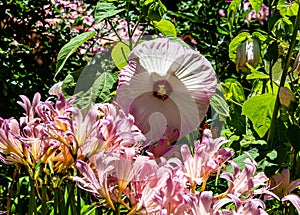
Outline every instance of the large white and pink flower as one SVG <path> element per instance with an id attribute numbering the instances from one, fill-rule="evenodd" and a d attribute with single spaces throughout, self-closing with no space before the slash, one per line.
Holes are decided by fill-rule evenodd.
<path id="1" fill-rule="evenodd" d="M 182 137 L 196 129 L 204 118 L 208 108 L 210 98 L 215 92 L 217 81 L 215 73 L 211 65 L 202 55 L 195 51 L 182 45 L 178 42 L 165 38 L 161 38 L 145 42 L 135 47 L 129 56 L 129 64 L 123 68 L 119 76 L 119 82 L 116 101 L 126 113 L 132 114 L 135 118 L 137 125 L 148 139 L 157 140 L 163 136 L 167 135 L 165 131 L 179 132 L 178 138 Z"/>

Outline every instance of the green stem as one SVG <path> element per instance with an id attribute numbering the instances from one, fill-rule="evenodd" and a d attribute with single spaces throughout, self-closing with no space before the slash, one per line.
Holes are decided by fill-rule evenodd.
<path id="1" fill-rule="evenodd" d="M 75 214 L 76 210 L 75 205 L 75 197 L 74 192 L 75 184 L 72 182 L 67 182 L 68 193 L 68 197 L 67 201 L 66 206 L 65 214 L 68 215 L 68 210 L 70 205 L 71 211 L 72 212 L 70 213 Z"/>
<path id="2" fill-rule="evenodd" d="M 76 207 L 77 213 L 75 214 L 80 214 L 81 208 L 80 202 L 81 198 L 81 193 L 79 188 L 77 187 L 79 186 L 76 186 L 77 196 L 77 209 Z"/>
<path id="3" fill-rule="evenodd" d="M 116 35 L 120 41 L 121 42 L 127 46 L 129 45 L 125 43 L 120 36 L 114 26 L 112 22 L 108 19 L 107 20 L 107 21 L 110 25 L 111 26 L 113 31 Z"/>
<path id="4" fill-rule="evenodd" d="M 41 212 L 43 215 L 46 214 L 46 204 L 47 200 L 46 199 L 47 185 L 43 183 L 42 186 L 42 203 Z"/>
<path id="5" fill-rule="evenodd" d="M 294 48 L 295 47 L 297 34 L 300 23 L 300 9 L 298 9 L 298 13 L 295 21 L 294 30 L 291 38 L 291 42 L 289 47 L 287 55 L 284 69 L 282 73 L 279 89 L 280 89 L 280 87 L 284 86 L 286 79 L 287 74 L 292 57 Z M 280 107 L 279 98 L 279 91 L 278 91 L 276 99 L 273 113 L 267 141 L 270 149 L 274 148 L 273 147 L 273 143 L 276 126 L 276 122 L 279 108 Z"/>
<path id="6" fill-rule="evenodd" d="M 58 215 L 58 211 L 59 199 L 59 189 L 58 188 L 54 188 L 54 215 Z"/>
<path id="7" fill-rule="evenodd" d="M 15 164 L 15 166 L 12 179 L 10 187 L 8 192 L 7 201 L 6 208 L 7 212 L 6 215 L 9 215 L 10 213 L 11 204 L 13 189 L 19 170 L 19 166 L 20 168 L 19 164 Z"/>
<path id="8" fill-rule="evenodd" d="M 36 200 L 35 197 L 35 185 L 36 181 L 35 180 L 30 178 L 30 193 L 29 204 L 28 215 L 37 214 Z"/>
<path id="9" fill-rule="evenodd" d="M 131 52 L 133 46 L 132 45 L 132 38 L 133 32 L 131 32 L 130 25 L 130 21 L 129 12 L 130 8 L 131 0 L 129 0 L 127 3 L 127 9 L 126 9 L 127 11 L 126 16 L 127 28 L 129 40 L 129 46 Z"/>

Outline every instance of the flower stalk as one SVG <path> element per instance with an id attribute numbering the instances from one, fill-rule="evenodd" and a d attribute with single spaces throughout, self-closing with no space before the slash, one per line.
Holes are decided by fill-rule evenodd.
<path id="1" fill-rule="evenodd" d="M 286 79 L 287 74 L 292 57 L 294 48 L 295 48 L 296 40 L 297 35 L 300 23 L 300 11 L 298 7 L 298 11 L 294 26 L 294 30 L 292 35 L 290 44 L 286 58 L 286 60 L 283 72 L 281 77 L 280 84 L 279 88 L 284 86 Z M 276 121 L 280 105 L 279 98 L 279 91 L 278 91 L 276 99 L 273 113 L 270 127 L 267 140 L 270 150 L 273 146 L 274 136 L 276 128 Z"/>

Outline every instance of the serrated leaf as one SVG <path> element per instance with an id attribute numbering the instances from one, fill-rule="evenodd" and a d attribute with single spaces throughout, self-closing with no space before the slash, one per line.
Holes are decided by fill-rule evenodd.
<path id="1" fill-rule="evenodd" d="M 107 18 L 114 16 L 123 11 L 124 11 L 124 7 L 123 9 L 117 9 L 117 8 L 113 3 L 109 2 L 98 2 L 95 8 L 94 16 L 95 18 L 95 24 L 96 24 L 102 21 Z"/>
<path id="2" fill-rule="evenodd" d="M 257 14 L 260 9 L 263 3 L 263 0 L 249 0 L 250 3 L 252 7 L 256 12 Z"/>
<path id="3" fill-rule="evenodd" d="M 153 24 L 154 22 L 154 27 L 158 29 L 164 36 L 169 37 L 167 36 L 172 36 L 176 37 L 177 35 L 175 27 L 173 23 L 168 20 L 161 20 L 159 21 L 154 21 Z"/>
<path id="4" fill-rule="evenodd" d="M 77 36 L 70 41 L 62 47 L 58 54 L 56 66 L 56 72 L 55 76 L 60 72 L 64 65 L 66 61 L 77 49 L 79 47 L 85 42 L 91 38 L 97 33 L 95 32 L 85 32 Z"/>
<path id="5" fill-rule="evenodd" d="M 242 110 L 242 114 L 245 115 L 252 121 L 254 129 L 258 134 L 261 138 L 265 135 L 269 128 L 271 123 L 271 119 L 273 114 L 274 107 L 276 99 L 276 96 L 270 93 L 266 93 L 268 94 L 259 95 L 252 97 L 245 101 Z"/>
<path id="6" fill-rule="evenodd" d="M 230 43 L 229 46 L 229 55 L 230 59 L 232 59 L 235 63 L 236 57 L 236 52 L 238 45 L 249 37 L 251 35 L 247 32 L 243 32 L 239 34 L 234 38 L 233 39 Z"/>
<path id="7" fill-rule="evenodd" d="M 118 42 L 114 47 L 112 50 L 111 55 L 113 61 L 119 70 L 120 70 L 125 66 L 128 64 L 128 56 L 130 52 L 129 44 L 125 44 L 122 42 Z"/>

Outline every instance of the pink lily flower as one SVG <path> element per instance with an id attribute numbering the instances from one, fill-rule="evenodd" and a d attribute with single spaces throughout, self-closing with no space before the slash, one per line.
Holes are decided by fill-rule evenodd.
<path id="1" fill-rule="evenodd" d="M 184 172 L 186 172 L 186 176 L 188 179 L 192 189 L 192 192 L 195 192 L 196 184 L 201 185 L 203 182 L 203 191 L 205 188 L 206 184 L 205 184 L 211 174 L 218 171 L 222 166 L 234 153 L 228 150 L 229 149 L 220 148 L 221 145 L 228 142 L 221 138 L 213 140 L 211 132 L 208 128 L 203 131 L 203 136 L 201 144 L 199 141 L 195 142 L 194 153 L 193 157 L 188 146 L 184 144 L 181 148 L 181 154 L 183 159 L 184 167 Z"/>
<path id="2" fill-rule="evenodd" d="M 291 193 L 300 186 L 300 179 L 297 179 L 291 182 L 290 181 L 290 172 L 288 168 L 286 168 L 282 170 L 281 174 L 276 174 L 270 178 L 270 189 L 277 197 L 279 199 L 282 201 L 290 201 L 294 206 L 297 210 L 300 215 L 300 198 L 298 195 Z M 272 198 L 272 196 L 267 196 L 266 199 L 268 199 Z"/>

